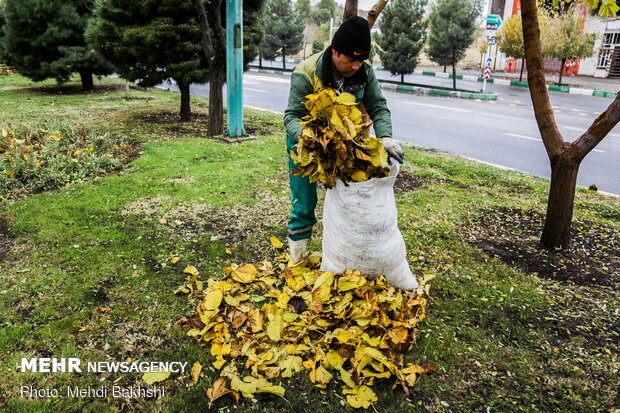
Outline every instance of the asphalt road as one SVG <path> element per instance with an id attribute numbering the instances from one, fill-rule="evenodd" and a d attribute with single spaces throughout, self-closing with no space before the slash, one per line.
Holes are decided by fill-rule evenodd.
<path id="1" fill-rule="evenodd" d="M 489 84 L 486 91 L 498 94 L 498 101 L 487 101 L 411 95 L 383 90 L 391 110 L 395 139 L 413 145 L 441 150 L 498 166 L 514 169 L 541 177 L 550 177 L 550 165 L 534 117 L 528 89 Z M 620 195 L 620 127 L 616 127 L 583 161 L 579 171 L 578 185 L 585 186 L 596 184 L 600 191 Z M 571 141 L 579 137 L 602 111 L 612 102 L 607 98 L 550 93 L 550 97 L 555 113 L 556 120 L 565 139 Z M 269 75 L 250 72 L 244 75 L 244 104 L 251 107 L 283 113 L 287 104 L 290 81 L 288 76 Z M 193 85 L 191 89 L 192 94 L 208 96 L 208 85 Z M 480 87 L 478 83 L 457 80 L 457 88 L 461 83 L 466 88 Z M 451 86 L 451 79 L 436 79 L 445 82 Z M 420 76 L 421 80 L 429 80 L 428 76 Z"/>

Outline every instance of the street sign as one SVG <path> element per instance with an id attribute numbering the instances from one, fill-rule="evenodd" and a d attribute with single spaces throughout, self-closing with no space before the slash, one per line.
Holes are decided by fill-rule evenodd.
<path id="1" fill-rule="evenodd" d="M 502 20 L 500 16 L 498 15 L 488 15 L 487 17 L 486 26 L 486 30 L 495 31 L 497 31 L 501 25 L 502 24 Z"/>
<path id="2" fill-rule="evenodd" d="M 486 66 L 489 67 L 491 66 L 493 61 L 492 58 L 487 58 L 486 62 Z"/>
<path id="3" fill-rule="evenodd" d="M 497 39 L 495 37 L 491 36 L 490 36 L 486 39 L 488 40 L 488 44 L 492 46 L 497 44 Z"/>
<path id="4" fill-rule="evenodd" d="M 491 71 L 490 67 L 488 67 L 484 69 L 483 76 L 484 79 L 490 79 L 491 77 Z"/>

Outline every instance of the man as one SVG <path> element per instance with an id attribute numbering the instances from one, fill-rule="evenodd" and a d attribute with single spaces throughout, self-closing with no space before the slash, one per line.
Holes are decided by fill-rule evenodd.
<path id="1" fill-rule="evenodd" d="M 392 129 L 390 113 L 373 70 L 364 60 L 368 59 L 371 45 L 370 29 L 366 20 L 354 15 L 341 25 L 333 37 L 331 46 L 324 51 L 310 57 L 296 67 L 291 77 L 291 86 L 288 105 L 284 119 L 287 135 L 287 153 L 291 151 L 296 144 L 301 133 L 300 119 L 305 115 L 303 103 L 307 95 L 328 87 L 353 94 L 358 104 L 362 103 L 372 121 L 376 136 L 380 137 L 389 156 L 402 163 L 404 154 L 398 143 L 392 139 Z M 288 239 L 291 258 L 295 263 L 302 259 L 316 219 L 314 211 L 317 203 L 316 183 L 310 183 L 309 178 L 290 174 L 297 167 L 289 156 L 289 171 L 292 208 L 288 225 Z"/>

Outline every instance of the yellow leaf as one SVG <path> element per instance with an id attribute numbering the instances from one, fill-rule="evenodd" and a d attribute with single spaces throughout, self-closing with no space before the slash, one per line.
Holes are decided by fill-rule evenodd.
<path id="1" fill-rule="evenodd" d="M 293 322 L 299 318 L 299 315 L 294 313 L 289 312 L 285 312 L 282 316 L 283 321 L 287 322 L 285 323 L 289 323 Z"/>
<path id="2" fill-rule="evenodd" d="M 400 371 L 404 377 L 405 383 L 409 386 L 414 386 L 416 379 L 416 374 L 421 374 L 426 372 L 426 369 L 424 367 L 410 363 L 408 363 L 406 367 Z"/>
<path id="3" fill-rule="evenodd" d="M 193 382 L 197 382 L 199 378 L 200 374 L 201 371 L 203 366 L 198 362 L 195 362 L 192 367 L 191 374 L 192 380 Z"/>
<path id="4" fill-rule="evenodd" d="M 3 128 L 2 131 L 2 137 L 5 138 L 8 136 L 9 132 L 6 128 Z"/>
<path id="5" fill-rule="evenodd" d="M 347 344 L 357 336 L 355 333 L 347 330 L 340 330 L 340 331 L 336 337 L 339 342 L 343 344 Z"/>
<path id="6" fill-rule="evenodd" d="M 233 249 L 229 247 L 225 249 L 225 253 L 229 255 L 232 255 L 233 253 Z"/>
<path id="7" fill-rule="evenodd" d="M 309 376 L 310 380 L 318 386 L 323 387 L 331 381 L 334 376 L 321 365 L 310 372 Z"/>
<path id="8" fill-rule="evenodd" d="M 280 364 L 283 371 L 280 376 L 284 378 L 292 377 L 293 373 L 298 372 L 302 370 L 302 358 L 298 356 L 291 355 Z"/>
<path id="9" fill-rule="evenodd" d="M 249 326 L 252 333 L 257 333 L 263 330 L 264 318 L 263 312 L 259 308 L 254 308 L 249 310 L 248 316 L 249 322 Z"/>
<path id="10" fill-rule="evenodd" d="M 349 93 L 340 93 L 337 98 L 336 102 L 339 104 L 349 105 L 353 105 L 357 102 L 355 96 Z"/>
<path id="11" fill-rule="evenodd" d="M 234 377 L 230 382 L 231 389 L 241 392 L 244 397 L 252 398 L 255 393 L 270 393 L 275 394 L 281 397 L 286 393 L 283 387 L 273 385 L 263 378 L 256 378 L 251 376 L 247 376 L 242 380 L 238 377 Z"/>
<path id="12" fill-rule="evenodd" d="M 213 366 L 218 370 L 222 368 L 222 367 L 226 362 L 226 360 L 224 358 L 220 357 L 218 358 L 217 358 L 215 362 L 212 363 Z"/>
<path id="13" fill-rule="evenodd" d="M 362 408 L 367 409 L 372 404 L 378 400 L 374 392 L 367 386 L 362 385 L 351 389 L 347 388 L 343 388 L 343 393 L 347 395 L 346 398 L 348 404 L 355 408 Z"/>
<path id="14" fill-rule="evenodd" d="M 365 171 L 357 170 L 351 174 L 351 179 L 355 182 L 363 182 L 368 180 L 368 177 Z"/>
<path id="15" fill-rule="evenodd" d="M 236 307 L 239 306 L 240 302 L 239 300 L 229 295 L 225 295 L 227 296 L 224 296 L 224 300 L 228 305 L 232 307 Z"/>
<path id="16" fill-rule="evenodd" d="M 231 346 L 226 344 L 222 344 L 214 343 L 211 348 L 211 354 L 214 356 L 222 356 L 227 355 L 231 353 Z"/>
<path id="17" fill-rule="evenodd" d="M 199 271 L 194 267 L 195 266 L 189 265 L 184 269 L 184 273 L 186 273 L 195 276 L 199 275 Z"/>
<path id="18" fill-rule="evenodd" d="M 267 334 L 270 339 L 277 342 L 281 340 L 281 335 L 284 328 L 284 322 L 281 316 L 277 315 L 274 319 L 269 322 L 266 329 Z"/>
<path id="19" fill-rule="evenodd" d="M 282 242 L 277 238 L 273 236 L 272 235 L 269 239 L 269 240 L 273 247 L 277 249 L 281 249 L 283 246 Z"/>
<path id="20" fill-rule="evenodd" d="M 396 327 L 389 330 L 388 330 L 387 334 L 392 342 L 395 344 L 399 344 L 404 343 L 407 341 L 408 335 L 408 331 L 406 328 L 402 327 Z"/>
<path id="21" fill-rule="evenodd" d="M 222 290 L 212 290 L 207 293 L 204 298 L 202 304 L 203 309 L 208 311 L 217 309 L 220 305 L 222 301 L 223 295 Z"/>
<path id="22" fill-rule="evenodd" d="M 160 382 L 167 379 L 170 375 L 171 373 L 168 371 L 165 371 L 161 372 L 148 372 L 143 374 L 142 378 L 148 385 L 152 384 L 156 382 Z"/>
<path id="23" fill-rule="evenodd" d="M 334 278 L 334 273 L 330 271 L 328 271 L 320 274 L 318 278 L 316 280 L 313 287 L 313 290 L 319 287 L 324 286 L 330 286 L 333 284 Z"/>
<path id="24" fill-rule="evenodd" d="M 50 138 L 55 141 L 58 141 L 62 139 L 62 136 L 58 134 L 54 134 L 50 135 Z"/>
<path id="25" fill-rule="evenodd" d="M 211 402 L 212 402 L 220 397 L 232 392 L 226 386 L 226 377 L 219 377 L 212 386 L 207 389 L 206 393 Z"/>
<path id="26" fill-rule="evenodd" d="M 176 264 L 178 262 L 180 258 L 178 257 L 172 257 L 171 259 L 170 257 L 170 261 L 172 264 Z"/>
<path id="27" fill-rule="evenodd" d="M 257 267 L 252 264 L 246 264 L 232 271 L 232 278 L 236 281 L 242 283 L 249 283 L 255 280 L 258 273 Z"/>
<path id="28" fill-rule="evenodd" d="M 347 359 L 334 350 L 330 350 L 326 355 L 326 360 L 330 366 L 337 370 L 341 369 L 344 363 Z"/>
<path id="29" fill-rule="evenodd" d="M 292 276 L 290 277 L 286 280 L 287 286 L 295 291 L 299 291 L 305 287 L 307 286 L 307 284 L 303 276 L 299 275 L 301 276 Z"/>
<path id="30" fill-rule="evenodd" d="M 347 291 L 353 289 L 358 288 L 366 284 L 367 280 L 365 277 L 363 277 L 359 271 L 357 271 L 346 274 L 339 278 L 337 282 L 337 287 L 339 291 Z"/>

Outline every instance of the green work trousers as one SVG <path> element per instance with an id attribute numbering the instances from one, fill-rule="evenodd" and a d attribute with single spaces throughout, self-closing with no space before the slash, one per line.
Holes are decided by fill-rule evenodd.
<path id="1" fill-rule="evenodd" d="M 289 153 L 289 175 L 292 207 L 288 224 L 288 235 L 290 239 L 297 241 L 311 237 L 313 227 L 316 222 L 315 209 L 317 202 L 317 187 L 316 183 L 310 183 L 309 178 L 291 174 L 291 172 L 297 168 L 297 166 L 290 157 L 290 152 L 297 143 L 287 137 L 287 153 Z"/>

